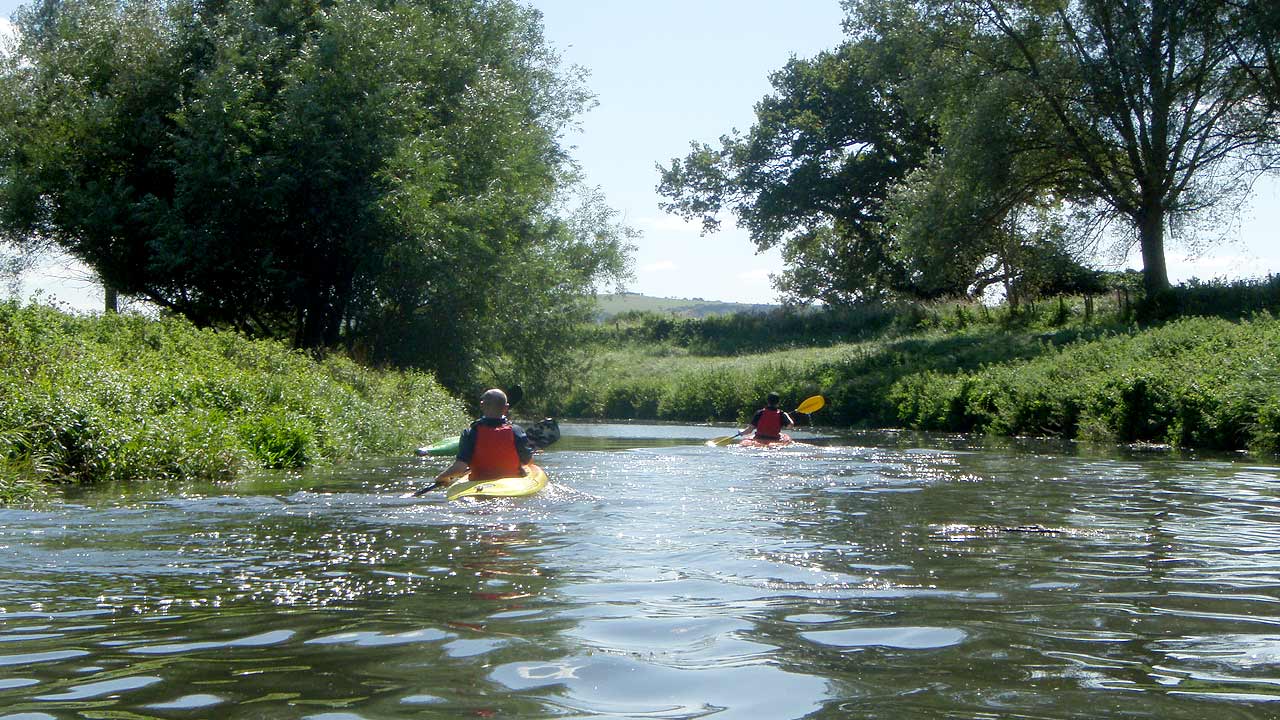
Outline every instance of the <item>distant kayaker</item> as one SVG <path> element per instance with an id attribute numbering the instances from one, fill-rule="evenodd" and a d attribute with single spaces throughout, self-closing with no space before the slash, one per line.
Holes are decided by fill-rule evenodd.
<path id="1" fill-rule="evenodd" d="M 434 484 L 416 493 L 421 494 L 431 489 L 448 486 L 455 479 L 469 472 L 471 480 L 487 480 L 506 477 L 516 477 L 522 474 L 522 466 L 531 461 L 533 453 L 524 430 L 506 417 L 509 406 L 506 394 L 501 389 L 489 389 L 481 396 L 480 405 L 482 417 L 473 422 L 461 435 L 455 463 L 436 476 Z"/>
<path id="2" fill-rule="evenodd" d="M 781 411 L 778 407 L 780 396 L 776 393 L 770 392 L 766 399 L 767 405 L 755 413 L 748 426 L 738 434 L 744 434 L 749 431 L 755 432 L 751 439 L 769 441 L 779 440 L 782 436 L 781 432 L 783 428 L 796 425 L 788 413 Z"/>

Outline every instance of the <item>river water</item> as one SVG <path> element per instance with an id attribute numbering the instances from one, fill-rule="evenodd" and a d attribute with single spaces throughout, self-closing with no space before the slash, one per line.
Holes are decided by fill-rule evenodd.
<path id="1" fill-rule="evenodd" d="M 80 492 L 50 507 L 0 509 L 0 718 L 309 718 L 319 720 L 486 717 L 535 718 L 1280 718 L 1280 467 L 1240 459 L 1188 460 L 1157 452 L 1085 451 L 1073 446 L 884 434 L 831 438 L 766 451 L 704 446 L 722 428 L 565 424 L 563 439 L 540 459 L 553 482 L 534 498 L 446 503 L 441 496 L 406 498 L 447 461 L 398 459 L 296 475 L 272 474 L 223 485 L 115 486 Z"/>

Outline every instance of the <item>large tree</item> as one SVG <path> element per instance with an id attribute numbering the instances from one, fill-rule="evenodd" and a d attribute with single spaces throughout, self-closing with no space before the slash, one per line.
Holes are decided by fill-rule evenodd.
<path id="1" fill-rule="evenodd" d="M 43 0 L 16 16 L 21 39 L 0 80 L 8 105 L 0 123 L 0 227 L 15 241 L 51 239 L 96 269 L 106 282 L 205 324 L 229 324 L 251 332 L 291 337 L 300 348 L 331 346 L 344 335 L 353 346 L 409 364 L 449 367 L 448 378 L 458 384 L 468 372 L 451 361 L 504 350 L 494 326 L 512 321 L 512 278 L 519 278 L 531 301 L 577 312 L 581 295 L 627 271 L 625 234 L 607 223 L 589 234 L 568 232 L 560 204 L 576 178 L 559 136 L 590 100 L 576 71 L 566 70 L 543 41 L 539 13 L 509 0 Z M 411 355 L 396 351 L 410 326 L 432 340 Z M 545 271 L 577 260 L 574 270 Z"/>
<path id="2" fill-rule="evenodd" d="M 1274 52 L 1274 42 L 1239 42 L 1246 29 L 1239 5 L 1228 0 L 960 0 L 942 6 L 954 13 L 951 19 L 972 26 L 976 40 L 968 46 L 996 77 L 1012 77 L 1025 84 L 1029 99 L 1041 104 L 1056 127 L 1037 136 L 1048 150 L 1058 154 L 1071 173 L 1056 180 L 1056 186 L 1071 195 L 1100 203 L 1129 222 L 1141 251 L 1145 288 L 1153 295 L 1169 288 L 1165 254 L 1167 232 L 1174 221 L 1207 208 L 1241 186 L 1242 158 L 1271 142 L 1275 108 L 1259 101 L 1260 85 L 1247 68 L 1265 65 L 1267 53 Z M 1247 2 L 1246 10 L 1262 3 Z"/>
<path id="3" fill-rule="evenodd" d="M 688 219 L 699 219 L 707 232 L 718 228 L 720 211 L 731 210 L 761 250 L 781 245 L 786 266 L 779 287 L 794 300 L 817 299 L 838 304 L 888 293 L 926 291 L 912 286 L 909 270 L 892 250 L 892 237 L 885 232 L 883 202 L 892 188 L 922 163 L 935 146 L 935 128 L 902 95 L 902 76 L 895 74 L 895 63 L 885 61 L 883 49 L 869 43 L 849 43 L 811 59 L 794 59 L 771 77 L 775 92 L 756 104 L 756 123 L 745 135 L 722 136 L 718 148 L 696 142 L 685 159 L 674 159 L 661 171 L 660 192 L 669 199 L 664 207 Z M 906 65 L 896 65 L 897 74 L 910 72 Z"/>
<path id="4" fill-rule="evenodd" d="M 861 41 L 887 47 L 909 46 L 910 74 L 904 85 L 919 114 L 927 116 L 937 129 L 937 148 L 924 163 L 895 185 L 885 201 L 886 231 L 901 262 L 912 271 L 912 285 L 937 293 L 983 295 L 991 285 L 1002 284 L 1009 301 L 1017 302 L 1017 292 L 1058 288 L 1080 273 L 1081 243 L 1073 243 L 1062 194 L 1045 191 L 1070 171 L 1070 162 L 1045 147 L 1055 128 L 1041 108 L 1026 100 L 1022 83 L 1006 77 L 994 77 L 984 63 L 975 61 L 973 47 L 984 42 L 942 15 L 921 14 L 909 2 L 867 0 L 847 28 Z M 983 50 L 988 56 L 1001 50 L 987 40 Z"/>
<path id="5" fill-rule="evenodd" d="M 1270 117 L 1268 132 L 1271 142 L 1263 144 L 1254 156 L 1263 170 L 1280 171 L 1280 108 L 1280 3 L 1269 0 L 1235 0 L 1234 7 L 1240 18 L 1241 30 L 1234 44 L 1236 57 L 1244 71 L 1258 87 L 1257 102 L 1262 106 L 1261 111 Z"/>
<path id="6" fill-rule="evenodd" d="M 669 198 L 668 208 L 713 230 L 719 210 L 732 209 L 760 249 L 781 245 L 787 266 L 779 285 L 794 298 L 837 302 L 888 292 L 926 297 L 977 291 L 991 282 L 1017 283 L 1047 256 L 1071 275 L 1085 231 L 1077 217 L 1101 227 L 1124 228 L 1122 241 L 1135 241 L 1142 253 L 1147 290 L 1157 294 L 1169 286 L 1164 247 L 1169 230 L 1248 185 L 1252 158 L 1273 159 L 1276 146 L 1275 2 L 1248 0 L 845 0 L 849 42 L 812 60 L 794 60 L 773 78 L 775 92 L 757 105 L 757 122 L 745 136 L 724 137 L 717 149 L 703 144 L 662 170 L 660 191 Z"/>
<path id="7" fill-rule="evenodd" d="M 662 169 L 660 191 L 670 199 L 665 207 L 687 218 L 700 218 L 708 232 L 717 226 L 719 212 L 730 208 L 761 250 L 780 244 L 786 268 L 776 283 L 791 299 L 843 303 L 887 295 L 931 298 L 981 293 L 994 282 L 1012 288 L 1055 245 L 1052 255 L 1065 257 L 1059 238 L 1045 231 L 1061 224 L 1027 222 L 1044 216 L 1056 200 L 1040 196 L 1045 178 L 1059 171 L 1056 155 L 1019 151 L 1026 126 L 1038 122 L 1009 83 L 991 82 L 989 71 L 955 48 L 955 30 L 941 18 L 920 16 L 911 4 L 889 1 L 863 5 L 857 23 L 850 23 L 851 39 L 838 49 L 807 60 L 794 60 L 772 78 L 775 92 L 756 105 L 757 122 L 745 136 L 724 136 L 718 149 L 696 144 L 692 153 Z"/>

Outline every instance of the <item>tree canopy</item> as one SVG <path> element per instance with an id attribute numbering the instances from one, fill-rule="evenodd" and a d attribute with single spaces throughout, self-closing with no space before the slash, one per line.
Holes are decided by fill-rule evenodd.
<path id="1" fill-rule="evenodd" d="M 1274 165 L 1277 135 L 1275 3 L 1253 0 L 846 0 L 848 42 L 811 60 L 795 59 L 773 77 L 774 93 L 756 105 L 756 123 L 745 135 L 724 136 L 718 149 L 696 143 L 691 154 L 659 169 L 668 209 L 715 229 L 721 210 L 732 210 L 760 249 L 781 245 L 787 267 L 778 285 L 795 299 L 840 302 L 886 293 L 928 297 L 978 292 L 989 283 L 1004 282 L 1008 291 L 1046 267 L 1060 267 L 1069 279 L 1089 254 L 1102 222 L 1141 249 L 1146 290 L 1157 294 L 1169 286 L 1164 254 L 1168 233 L 1187 219 L 1244 190 L 1253 172 Z"/>
<path id="2" fill-rule="evenodd" d="M 1047 145 L 1071 164 L 1062 181 L 1075 196 L 1102 204 L 1131 223 L 1142 255 L 1144 283 L 1150 294 L 1169 288 L 1165 258 L 1166 232 L 1181 218 L 1212 206 L 1223 196 L 1237 190 L 1239 164 L 1255 148 L 1273 143 L 1274 110 L 1259 102 L 1264 90 L 1246 69 L 1262 62 L 1269 43 L 1242 42 L 1252 33 L 1234 0 L 1059 0 L 1053 3 L 962 0 L 953 6 L 970 17 L 977 32 L 1008 42 L 1012 51 L 984 63 L 994 71 L 1024 81 L 1032 101 L 1043 104 L 1054 123 L 1054 132 L 1046 135 Z"/>
<path id="3" fill-rule="evenodd" d="M 662 170 L 659 192 L 670 200 L 664 207 L 687 218 L 701 220 L 706 231 L 717 229 L 721 210 L 731 209 L 761 250 L 781 245 L 787 267 L 781 280 L 782 289 L 795 299 L 821 299 L 833 303 L 907 288 L 908 271 L 893 253 L 883 227 L 883 201 L 893 186 L 923 162 L 936 143 L 934 125 L 914 111 L 900 92 L 902 78 L 887 74 L 888 64 L 879 63 L 875 45 L 849 43 L 811 59 L 794 59 L 771 77 L 775 92 L 756 105 L 757 122 L 744 136 L 722 136 L 719 149 L 696 142 L 687 158 L 674 160 Z"/>
<path id="4" fill-rule="evenodd" d="M 41 0 L 15 15 L 19 38 L 0 75 L 0 230 L 16 243 L 54 242 L 95 269 L 106 284 L 208 325 L 230 325 L 255 334 L 291 337 L 299 348 L 320 348 L 344 341 L 372 358 L 435 368 L 456 386 L 486 354 L 516 355 L 550 326 L 519 317 L 525 306 L 571 318 L 583 315 L 582 298 L 599 285 L 626 277 L 629 232 L 598 197 L 583 193 L 591 222 L 583 223 L 567 209 L 578 180 L 559 137 L 590 101 L 576 69 L 564 68 L 542 38 L 540 14 L 509 0 Z"/>

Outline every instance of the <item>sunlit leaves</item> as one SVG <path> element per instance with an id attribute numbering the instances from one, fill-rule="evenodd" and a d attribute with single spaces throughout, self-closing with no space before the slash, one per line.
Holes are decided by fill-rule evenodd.
<path id="1" fill-rule="evenodd" d="M 397 3 L 230 0 L 215 3 L 75 1 L 41 3 L 19 20 L 23 30 L 22 62 L 10 63 L 0 85 L 18 103 L 0 118 L 3 226 L 26 243 L 49 237 L 90 264 L 112 285 L 185 315 L 201 325 L 232 326 L 250 333 L 290 338 L 302 348 L 330 347 L 343 342 L 372 358 L 440 369 L 455 385 L 472 376 L 478 357 L 503 349 L 478 327 L 508 316 L 511 308 L 493 300 L 519 275 L 532 295 L 568 286 L 575 303 L 623 267 L 624 242 L 593 242 L 584 238 L 611 237 L 609 224 L 583 236 L 563 232 L 558 203 L 576 178 L 559 137 L 589 101 L 578 70 L 564 68 L 543 41 L 538 12 L 508 0 L 407 0 Z M 520 269 L 534 256 L 555 259 L 556 268 Z M 563 272 L 559 264 L 576 261 L 592 273 Z M 431 343 L 405 342 L 419 333 Z"/>

